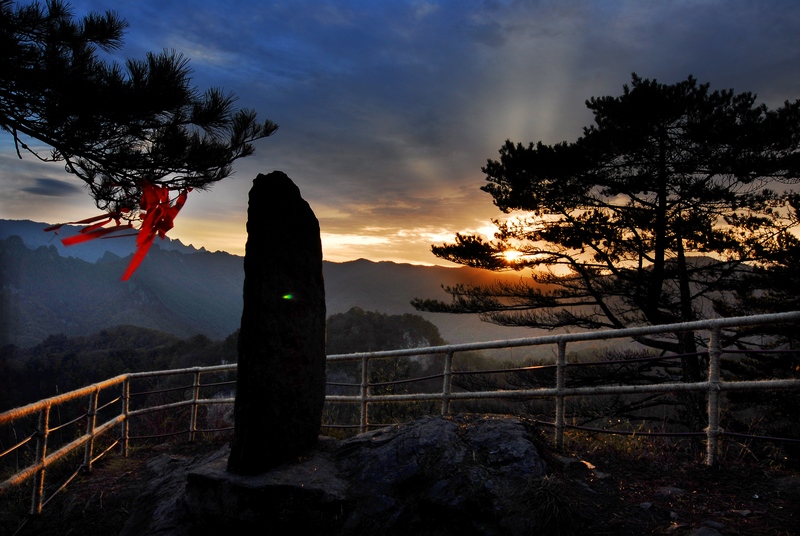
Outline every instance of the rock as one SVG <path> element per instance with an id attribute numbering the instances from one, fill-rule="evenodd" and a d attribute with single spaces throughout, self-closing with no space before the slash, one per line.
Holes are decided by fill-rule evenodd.
<path id="1" fill-rule="evenodd" d="M 564 456 L 556 454 L 552 456 L 553 460 L 559 462 L 564 469 L 568 469 L 575 464 L 581 462 L 577 458 L 573 457 Z"/>
<path id="2" fill-rule="evenodd" d="M 189 527 L 181 520 L 185 515 L 184 497 L 187 475 L 190 471 L 207 464 L 227 460 L 228 448 L 205 456 L 189 458 L 181 458 L 167 454 L 160 455 L 147 463 L 148 470 L 154 475 L 136 508 L 121 530 L 120 536 L 189 536 Z"/>
<path id="3" fill-rule="evenodd" d="M 243 531 L 247 533 L 267 528 L 266 533 L 286 534 L 290 533 L 330 534 L 341 522 L 348 503 L 346 482 L 341 478 L 328 450 L 336 440 L 323 437 L 313 454 L 259 475 L 235 475 L 226 471 L 224 458 L 211 461 L 198 467 L 187 475 L 184 518 L 190 519 L 186 524 L 192 527 L 192 533 Z"/>
<path id="4" fill-rule="evenodd" d="M 776 479 L 774 483 L 775 487 L 778 492 L 794 494 L 800 495 L 800 476 L 796 475 L 788 476 Z"/>
<path id="5" fill-rule="evenodd" d="M 254 181 L 249 198 L 242 321 L 238 344 L 237 394 L 234 409 L 235 428 L 228 465 L 231 473 L 252 475 L 259 474 L 295 457 L 315 444 L 319 433 L 325 394 L 325 330 L 326 314 L 319 224 L 313 212 L 292 181 L 282 172 L 276 171 L 265 176 L 260 173 Z"/>
<path id="6" fill-rule="evenodd" d="M 126 536 L 157 534 L 163 536 L 221 533 L 309 534 L 339 536 L 359 534 L 413 534 L 417 536 L 453 534 L 518 535 L 537 533 L 577 533 L 565 529 L 577 527 L 580 519 L 576 507 L 567 505 L 559 481 L 545 476 L 546 468 L 533 442 L 534 426 L 521 419 L 501 416 L 425 417 L 408 424 L 389 427 L 340 441 L 325 437 L 299 458 L 258 475 L 235 475 L 225 470 L 227 450 L 194 465 L 189 471 L 173 476 L 167 471 L 158 478 L 184 482 L 185 491 L 171 497 L 160 496 L 162 503 L 170 505 L 152 525 L 136 524 L 137 532 L 126 531 Z M 159 470 L 166 470 L 170 465 L 162 460 Z"/>
<path id="7" fill-rule="evenodd" d="M 546 466 L 539 456 L 522 421 L 510 418 L 445 419 L 438 417 L 426 417 L 404 426 L 395 426 L 359 436 L 343 443 L 339 464 L 351 485 L 350 494 L 361 507 L 350 516 L 346 526 L 348 530 L 384 532 L 399 522 L 410 523 L 426 508 L 438 513 L 435 517 L 451 511 L 451 523 L 462 523 L 464 530 L 477 530 L 471 521 L 478 512 L 488 519 L 501 519 L 508 509 L 505 501 L 530 485 L 531 479 L 540 478 L 545 474 Z M 461 511 L 461 519 L 455 513 Z"/>
<path id="8" fill-rule="evenodd" d="M 665 487 L 661 487 L 656 490 L 656 495 L 660 497 L 666 497 L 679 496 L 685 494 L 684 490 L 679 488 L 666 486 Z"/>

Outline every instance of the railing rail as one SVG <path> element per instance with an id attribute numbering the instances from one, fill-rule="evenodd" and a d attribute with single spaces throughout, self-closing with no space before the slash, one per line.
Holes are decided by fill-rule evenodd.
<path id="1" fill-rule="evenodd" d="M 708 392 L 708 426 L 705 431 L 707 442 L 706 464 L 716 465 L 719 437 L 725 434 L 719 427 L 719 393 L 723 391 L 800 388 L 800 379 L 725 382 L 720 379 L 720 337 L 723 329 L 770 324 L 800 322 L 800 311 L 764 315 L 711 319 L 674 324 L 504 340 L 420 348 L 335 355 L 328 356 L 329 362 L 346 361 L 360 361 L 362 373 L 361 393 L 357 396 L 330 395 L 325 399 L 331 402 L 359 402 L 362 408 L 359 430 L 363 433 L 369 426 L 369 404 L 378 402 L 423 401 L 442 400 L 441 412 L 448 415 L 450 401 L 457 400 L 547 397 L 555 398 L 555 422 L 551 423 L 555 428 L 555 442 L 558 449 L 562 448 L 565 427 L 565 399 L 569 397 L 626 394 L 689 392 Z M 578 364 L 566 362 L 567 343 L 626 338 L 635 339 L 644 336 L 703 330 L 710 332 L 708 347 L 709 365 L 707 381 L 691 383 L 678 382 L 647 385 L 577 387 L 565 388 L 567 366 Z M 452 360 L 456 352 L 545 345 L 557 345 L 556 372 L 556 387 L 507 391 L 486 391 L 452 392 Z M 378 384 L 367 382 L 369 361 L 381 358 L 443 354 L 445 358 L 442 393 L 372 395 L 369 390 Z M 663 356 L 646 359 L 662 360 L 681 356 Z"/>
<path id="2" fill-rule="evenodd" d="M 555 421 L 548 424 L 554 427 L 554 443 L 561 450 L 566 427 L 565 400 L 570 397 L 626 394 L 703 392 L 707 394 L 707 428 L 701 433 L 706 439 L 706 464 L 716 465 L 720 438 L 727 434 L 720 428 L 720 394 L 725 391 L 764 389 L 799 389 L 799 379 L 780 379 L 753 381 L 722 381 L 720 372 L 721 336 L 724 329 L 767 324 L 800 323 L 800 312 L 778 314 L 707 320 L 677 324 L 462 344 L 327 356 L 328 363 L 359 362 L 361 372 L 360 383 L 346 384 L 358 389 L 358 395 L 327 395 L 327 403 L 354 403 L 360 407 L 359 423 L 355 425 L 324 423 L 327 428 L 355 427 L 362 432 L 370 428 L 370 405 L 378 403 L 418 401 L 440 401 L 442 415 L 450 414 L 452 402 L 462 400 L 550 398 L 555 401 Z M 0 453 L 0 459 L 36 439 L 35 455 L 31 463 L 0 483 L 0 494 L 33 477 L 33 495 L 30 514 L 40 513 L 45 500 L 43 491 L 47 467 L 78 449 L 83 448 L 83 462 L 79 469 L 90 470 L 94 462 L 118 444 L 122 454 L 127 457 L 131 440 L 187 433 L 190 441 L 195 441 L 198 434 L 229 430 L 233 427 L 198 428 L 199 409 L 204 406 L 233 404 L 233 397 L 202 398 L 203 389 L 233 385 L 231 381 L 202 382 L 203 375 L 235 372 L 236 364 L 226 365 L 124 374 L 86 387 L 0 413 L 0 427 L 37 415 L 36 431 Z M 567 363 L 567 345 L 576 342 L 635 338 L 652 335 L 671 334 L 682 331 L 708 331 L 708 375 L 706 381 L 583 387 L 566 387 L 567 369 L 579 363 Z M 545 388 L 462 392 L 453 390 L 453 377 L 464 372 L 453 370 L 453 364 L 459 353 L 481 350 L 537 346 L 556 345 L 556 364 L 537 368 L 556 368 L 555 387 Z M 395 357 L 429 356 L 444 355 L 442 373 L 413 380 L 441 378 L 442 387 L 440 392 L 399 394 L 373 394 L 373 389 L 391 382 L 370 382 L 370 361 Z M 85 422 L 85 430 L 75 439 L 48 453 L 50 435 L 61 426 L 50 426 L 51 409 L 86 396 L 86 413 L 71 422 Z M 154 435 L 131 437 L 129 423 L 152 412 L 189 408 L 188 426 L 180 430 Z M 131 393 L 131 383 L 151 378 L 159 379 L 187 374 L 192 376 L 191 384 Z M 184 400 L 133 407 L 131 400 L 140 397 L 152 397 L 178 391 L 188 393 Z M 98 455 L 94 454 L 97 439 L 115 429 L 119 431 L 117 439 Z M 121 388 L 121 394 L 99 406 L 100 394 L 114 388 Z M 105 421 L 98 422 L 100 412 L 113 412 Z M 592 362 L 597 365 L 621 362 Z M 661 360 L 676 356 L 646 359 Z"/>

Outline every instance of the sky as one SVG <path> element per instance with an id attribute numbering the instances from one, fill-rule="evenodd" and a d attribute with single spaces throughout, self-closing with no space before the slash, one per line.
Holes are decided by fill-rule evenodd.
<path id="1" fill-rule="evenodd" d="M 486 182 L 480 168 L 496 156 L 504 141 L 557 143 L 576 140 L 593 119 L 584 102 L 592 96 L 620 95 L 633 74 L 671 84 L 692 76 L 713 88 L 753 92 L 771 108 L 800 98 L 800 3 L 795 0 L 579 0 L 487 1 L 458 0 L 266 1 L 72 0 L 75 15 L 112 9 L 130 23 L 124 46 L 114 59 L 141 58 L 149 51 L 173 49 L 188 56 L 197 88 L 220 87 L 238 95 L 237 107 L 250 108 L 281 126 L 275 135 L 257 142 L 255 155 L 236 161 L 234 175 L 205 192 L 192 192 L 169 235 L 186 244 L 243 255 L 246 238 L 247 195 L 255 175 L 281 169 L 298 185 L 320 221 L 324 258 L 336 263 L 361 258 L 399 262 L 451 265 L 430 253 L 430 245 L 451 241 L 456 231 L 492 235 L 491 219 L 504 216 L 480 188 Z M 0 218 L 60 223 L 99 214 L 80 179 L 66 173 L 62 164 L 42 164 L 27 155 L 19 161 L 8 133 L 0 132 Z"/>

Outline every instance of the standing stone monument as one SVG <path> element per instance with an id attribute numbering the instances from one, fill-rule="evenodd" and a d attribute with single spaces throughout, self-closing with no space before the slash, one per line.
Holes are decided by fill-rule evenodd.
<path id="1" fill-rule="evenodd" d="M 245 475 L 259 474 L 294 458 L 317 443 L 325 394 L 325 333 L 326 313 L 319 223 L 307 202 L 303 199 L 297 186 L 283 172 L 275 171 L 267 175 L 258 174 L 249 193 L 243 310 L 238 345 L 237 391 L 234 408 L 235 429 L 227 469 L 230 473 Z"/>

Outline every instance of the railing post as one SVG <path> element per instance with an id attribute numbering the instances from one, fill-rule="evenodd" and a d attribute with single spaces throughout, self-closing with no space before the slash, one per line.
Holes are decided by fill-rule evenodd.
<path id="1" fill-rule="evenodd" d="M 198 403 L 200 386 L 200 377 L 201 373 L 199 370 L 195 372 L 193 387 L 192 404 L 190 422 L 189 430 L 190 436 L 189 441 L 194 443 L 197 429 Z"/>
<path id="2" fill-rule="evenodd" d="M 450 409 L 450 397 L 452 385 L 452 370 L 453 350 L 447 350 L 445 357 L 443 375 L 442 405 L 441 414 L 443 416 L 449 415 Z"/>
<path id="3" fill-rule="evenodd" d="M 45 471 L 45 461 L 47 453 L 47 442 L 49 431 L 49 419 L 50 407 L 49 405 L 42 409 L 39 415 L 39 420 L 37 433 L 36 454 L 35 464 L 40 465 L 40 469 L 35 474 L 33 481 L 33 488 L 32 501 L 30 513 L 36 515 L 41 514 L 42 508 L 42 499 L 44 487 Z"/>
<path id="4" fill-rule="evenodd" d="M 89 395 L 88 402 L 86 428 L 86 433 L 89 437 L 84 450 L 84 461 L 83 466 L 86 471 L 91 471 L 93 453 L 94 439 L 94 432 L 96 425 L 96 416 L 98 403 L 99 391 L 97 389 Z"/>
<path id="5" fill-rule="evenodd" d="M 720 344 L 721 330 L 719 326 L 716 325 L 711 328 L 709 342 L 709 360 L 708 385 L 708 416 L 706 465 L 713 466 L 717 464 L 718 443 L 721 430 L 719 426 L 720 408 L 720 366 L 721 348 Z"/>
<path id="6" fill-rule="evenodd" d="M 565 425 L 565 396 L 562 394 L 565 387 L 566 351 L 566 341 L 558 340 L 558 349 L 556 375 L 556 387 L 557 393 L 556 397 L 555 434 L 555 438 L 556 448 L 559 450 L 563 449 L 563 436 Z"/>
<path id="7" fill-rule="evenodd" d="M 128 375 L 122 384 L 122 414 L 124 415 L 124 419 L 121 424 L 122 430 L 121 444 L 122 454 L 123 458 L 128 456 L 129 438 L 129 423 L 130 401 L 130 378 Z"/>
<path id="8" fill-rule="evenodd" d="M 368 425 L 368 406 L 369 390 L 368 373 L 369 359 L 366 357 L 362 357 L 361 363 L 362 367 L 362 374 L 360 394 L 360 433 L 366 432 Z"/>

